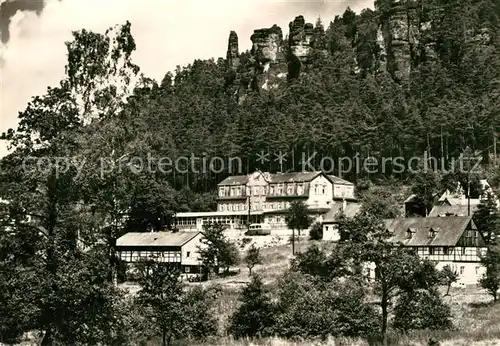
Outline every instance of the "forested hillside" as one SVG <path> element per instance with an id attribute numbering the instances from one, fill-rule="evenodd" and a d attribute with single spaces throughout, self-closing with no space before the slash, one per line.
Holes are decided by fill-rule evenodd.
<path id="1" fill-rule="evenodd" d="M 489 159 L 495 157 L 494 141 L 500 130 L 500 3 L 496 0 L 376 1 L 376 11 L 366 10 L 358 15 L 349 10 L 328 24 L 308 24 L 300 15 L 292 21 L 287 37 L 278 26 L 254 31 L 251 51 L 239 52 L 237 33 L 230 32 L 226 59 L 194 62 L 167 75 L 159 83 L 142 75 L 132 59 L 136 47 L 129 22 L 100 33 L 79 30 L 67 44 L 66 74 L 58 85 L 48 87 L 46 95 L 36 96 L 19 115 L 19 126 L 2 135 L 13 151 L 0 161 L 0 342 L 16 342 L 27 332 L 38 331 L 43 335 L 41 345 L 124 345 L 152 337 L 161 337 L 165 345 L 178 338 L 199 339 L 219 333 L 211 306 L 217 295 L 210 290 L 196 289 L 184 294 L 184 288 L 172 274 L 159 270 L 160 278 L 144 279 L 138 305 L 126 298 L 113 281 L 119 265 L 115 251 L 116 239 L 128 232 L 170 229 L 175 212 L 213 210 L 216 184 L 230 174 L 243 174 L 259 169 L 272 172 L 302 171 L 304 159 L 317 168 L 326 156 L 333 160 L 344 158 L 422 157 L 424 152 L 439 158 L 445 168 L 468 147 Z M 295 289 L 293 280 L 283 283 L 282 310 L 266 316 L 279 316 L 270 335 L 288 337 L 311 334 L 288 323 L 297 317 L 289 311 L 311 311 L 319 318 L 306 321 L 316 335 L 358 336 L 372 329 L 374 319 L 361 290 L 327 284 L 320 278 L 312 300 L 328 303 L 335 313 L 288 293 L 309 292 L 312 284 L 304 279 L 303 289 Z M 415 176 L 406 171 L 395 173 L 390 163 L 384 171 L 369 172 L 352 168 L 342 176 L 354 181 L 367 210 L 380 218 L 398 215 L 398 202 L 407 196 L 396 196 L 392 188 L 374 187 L 370 181 L 387 176 L 391 186 L 403 182 L 427 205 L 446 187 L 440 174 L 429 173 Z M 431 273 L 414 258 L 394 257 L 370 232 L 383 226 L 370 214 L 358 224 L 354 221 L 345 233 L 359 237 L 350 251 L 357 256 L 365 248 L 371 257 L 353 257 L 355 283 L 359 283 L 359 263 L 381 259 L 378 254 L 390 254 L 386 273 L 378 277 L 392 281 L 384 289 L 417 288 L 413 283 L 429 285 L 423 273 Z M 242 294 L 243 312 L 234 319 L 264 315 L 257 313 L 244 314 L 246 306 L 274 309 L 257 278 Z M 486 166 L 492 186 L 500 186 L 499 165 Z M 381 331 L 386 336 L 388 295 L 384 295 Z M 261 335 L 259 329 L 249 334 L 237 322 L 231 335 Z M 311 249 L 322 269 L 325 254 Z M 342 249 L 328 267 L 338 270 Z M 228 166 L 229 158 L 241 159 L 241 167 Z M 333 330 L 324 329 L 319 322 L 328 320 Z M 401 263 L 413 263 L 411 276 Z M 463 182 L 464 175 L 451 179 L 450 183 Z M 499 336 L 494 328 L 484 338 Z M 489 221 L 487 209 L 482 222 Z M 437 326 L 434 322 L 419 327 Z"/>
<path id="2" fill-rule="evenodd" d="M 274 171 L 301 170 L 301 159 L 316 152 L 316 167 L 324 155 L 336 159 L 346 156 L 404 157 L 421 156 L 426 151 L 434 157 L 444 158 L 443 168 L 467 146 L 492 155 L 495 134 L 500 131 L 500 66 L 498 26 L 500 6 L 493 0 L 441 1 L 387 1 L 376 1 L 377 11 L 365 10 L 358 15 L 349 10 L 328 24 L 306 24 L 300 16 L 291 23 L 289 35 L 280 40 L 281 28 L 258 29 L 252 37 L 253 47 L 251 51 L 238 53 L 238 36 L 233 32 L 230 37 L 227 59 L 195 61 L 190 65 L 167 74 L 161 84 L 150 83 L 136 94 L 120 117 L 118 126 L 104 136 L 112 137 L 120 128 L 132 132 L 129 140 L 140 141 L 148 151 L 157 156 L 240 157 L 243 162 L 243 174 L 258 169 Z M 208 191 L 229 172 L 217 174 L 171 174 L 168 179 L 176 189 L 188 186 L 196 191 Z M 287 161 L 281 166 L 272 160 L 272 153 L 287 152 Z M 256 160 L 260 151 L 271 152 L 271 161 L 262 164 Z M 366 174 L 362 172 L 355 176 L 352 172 L 346 176 L 354 180 Z M 103 122 L 118 121 L 115 115 Z"/>

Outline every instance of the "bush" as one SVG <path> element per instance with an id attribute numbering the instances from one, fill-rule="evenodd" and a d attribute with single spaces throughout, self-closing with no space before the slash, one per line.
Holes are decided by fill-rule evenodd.
<path id="1" fill-rule="evenodd" d="M 275 309 L 267 292 L 264 288 L 262 281 L 258 276 L 254 275 L 251 281 L 243 290 L 239 298 L 241 304 L 237 311 L 232 316 L 229 331 L 235 338 L 250 337 L 261 337 L 268 336 L 274 325 Z"/>
<path id="2" fill-rule="evenodd" d="M 452 328 L 451 313 L 450 307 L 443 302 L 439 294 L 436 290 L 418 290 L 411 292 L 407 292 L 400 296 L 394 310 L 394 327 L 402 331 L 426 329 L 439 330 L 448 329 Z"/>
<path id="3" fill-rule="evenodd" d="M 319 247 L 315 245 L 311 245 L 305 252 L 298 253 L 295 258 L 291 259 L 291 266 L 292 270 L 305 274 L 320 277 L 327 277 L 329 268 L 325 265 L 327 260 L 326 255 Z"/>
<path id="4" fill-rule="evenodd" d="M 319 222 L 315 222 L 317 223 L 314 223 L 310 230 L 310 239 L 313 240 L 319 240 L 323 239 L 323 227 L 321 223 Z"/>
<path id="5" fill-rule="evenodd" d="M 298 273 L 289 272 L 280 280 L 278 287 L 278 309 L 276 317 L 275 334 L 286 338 L 307 337 L 318 337 L 325 338 L 330 335 L 355 337 L 360 336 L 368 336 L 376 333 L 379 327 L 379 317 L 374 308 L 365 303 L 365 292 L 359 284 L 350 281 L 325 283 L 319 282 L 311 282 L 308 277 Z"/>

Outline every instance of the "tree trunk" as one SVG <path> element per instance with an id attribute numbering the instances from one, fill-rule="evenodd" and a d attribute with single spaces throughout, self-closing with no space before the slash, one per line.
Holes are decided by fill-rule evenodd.
<path id="1" fill-rule="evenodd" d="M 449 282 L 447 286 L 447 290 L 445 296 L 448 296 L 449 294 L 450 289 L 451 285 L 451 282 Z"/>
<path id="2" fill-rule="evenodd" d="M 292 230 L 292 253 L 294 256 L 295 252 L 295 232 L 293 228 Z"/>
<path id="3" fill-rule="evenodd" d="M 381 302 L 382 314 L 382 330 L 381 330 L 383 341 L 383 345 L 386 346 L 388 345 L 387 335 L 387 331 L 388 311 L 388 301 L 387 292 L 383 289 Z"/>
<path id="4" fill-rule="evenodd" d="M 248 267 L 249 269 L 249 276 L 253 275 L 252 274 L 252 267 Z"/>
<path id="5" fill-rule="evenodd" d="M 167 346 L 167 337 L 166 333 L 167 334 L 165 330 L 163 330 L 162 333 L 162 346 Z"/>
<path id="6" fill-rule="evenodd" d="M 53 336 L 52 329 L 49 327 L 46 331 L 42 340 L 41 345 L 42 346 L 49 346 L 53 344 L 54 340 L 53 341 Z"/>

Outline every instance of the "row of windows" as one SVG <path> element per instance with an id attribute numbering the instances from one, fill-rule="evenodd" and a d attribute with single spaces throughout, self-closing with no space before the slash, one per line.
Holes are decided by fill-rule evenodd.
<path id="1" fill-rule="evenodd" d="M 482 254 L 482 250 L 479 248 L 472 248 L 472 249 L 464 247 L 428 247 L 427 250 L 423 248 L 418 249 L 419 254 L 440 255 L 475 255 L 479 256 Z"/>
<path id="2" fill-rule="evenodd" d="M 243 211 L 247 209 L 246 204 L 219 204 L 219 211 Z"/>
<path id="3" fill-rule="evenodd" d="M 251 204 L 251 211 L 257 211 L 262 210 L 262 206 L 266 210 L 277 210 L 289 208 L 291 202 L 281 202 L 267 203 L 255 202 Z M 247 210 L 247 204 L 219 204 L 219 211 L 243 211 Z"/>
<path id="4" fill-rule="evenodd" d="M 465 266 L 460 266 L 459 271 L 458 271 L 460 275 L 463 275 L 465 272 Z M 476 266 L 475 269 L 475 273 L 477 276 L 480 272 L 480 266 Z M 371 270 L 370 268 L 366 268 L 366 272 L 369 277 L 371 274 Z"/>
<path id="5" fill-rule="evenodd" d="M 219 188 L 219 196 L 222 197 L 227 197 L 240 196 L 244 195 L 245 189 L 244 187 L 239 186 L 237 187 L 223 187 Z"/>
<path id="6" fill-rule="evenodd" d="M 301 183 L 296 184 L 271 184 L 268 186 L 262 186 L 246 187 L 246 189 L 243 187 L 219 187 L 219 197 L 225 197 L 256 196 L 274 196 L 289 195 L 301 195 L 305 193 L 305 184 Z M 316 184 L 312 186 L 312 193 L 318 195 L 322 194 L 323 195 L 327 194 L 329 186 L 326 184 Z"/>
<path id="7" fill-rule="evenodd" d="M 459 271 L 460 275 L 463 275 L 465 271 L 465 266 L 460 266 Z M 477 276 L 480 272 L 480 266 L 476 266 L 475 269 L 475 273 Z"/>
<path id="8" fill-rule="evenodd" d="M 277 216 L 275 217 L 270 217 L 266 218 L 266 222 L 272 224 L 281 224 L 285 223 L 285 218 L 283 217 Z"/>
<path id="9" fill-rule="evenodd" d="M 120 251 L 119 254 L 121 259 L 125 261 L 138 261 L 146 259 L 157 259 L 162 261 L 171 262 L 180 262 L 181 257 L 181 253 L 177 251 L 178 252 L 172 252 L 170 251 L 166 252 L 158 251 Z"/>
<path id="10" fill-rule="evenodd" d="M 210 223 L 232 224 L 236 223 L 237 224 L 242 224 L 246 222 L 239 217 L 205 217 L 201 220 L 203 220 L 203 224 Z"/>
<path id="11" fill-rule="evenodd" d="M 196 225 L 196 218 L 179 218 L 176 220 L 176 224 L 179 225 Z"/>

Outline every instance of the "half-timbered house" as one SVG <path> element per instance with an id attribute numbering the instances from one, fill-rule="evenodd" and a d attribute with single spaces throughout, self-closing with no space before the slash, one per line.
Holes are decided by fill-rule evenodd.
<path id="1" fill-rule="evenodd" d="M 473 221 L 471 216 L 449 216 L 447 217 L 434 217 L 398 218 L 385 220 L 385 225 L 391 236 L 388 240 L 393 243 L 414 249 L 421 258 L 430 260 L 436 263 L 436 267 L 440 269 L 448 265 L 459 274 L 459 284 L 476 284 L 486 269 L 480 264 L 481 256 L 486 254 L 487 249 L 485 241 Z"/>

